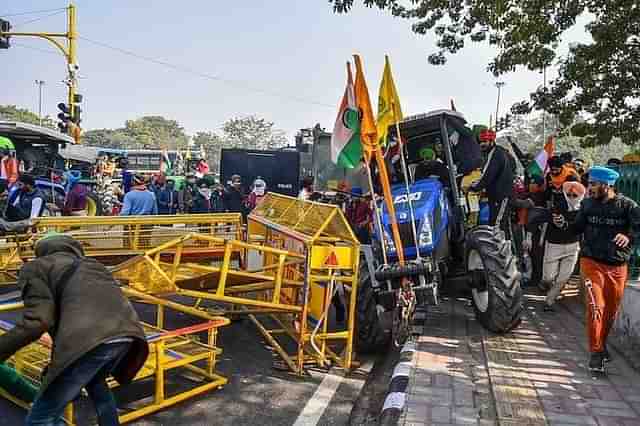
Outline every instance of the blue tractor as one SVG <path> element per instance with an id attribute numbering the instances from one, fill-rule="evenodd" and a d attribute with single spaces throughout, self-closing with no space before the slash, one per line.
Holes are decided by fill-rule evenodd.
<path id="1" fill-rule="evenodd" d="M 439 154 L 432 172 L 418 176 L 410 184 L 408 192 L 404 183 L 392 185 L 392 193 L 399 233 L 407 263 L 402 267 L 397 261 L 397 251 L 392 237 L 391 216 L 381 202 L 382 215 L 382 237 L 378 232 L 371 247 L 364 246 L 361 263 L 358 310 L 357 342 L 360 351 L 370 351 L 387 344 L 391 337 L 397 344 L 406 338 L 415 306 L 423 304 L 437 304 L 440 292 L 448 286 L 463 284 L 467 288 L 478 320 L 488 330 L 498 333 L 508 332 L 519 324 L 522 312 L 521 276 L 511 243 L 500 227 L 500 221 L 509 219 L 501 216 L 496 226 L 488 226 L 488 206 L 481 201 L 481 196 L 468 191 L 469 184 L 480 176 L 479 170 L 464 175 L 457 170 L 468 153 L 458 145 L 463 137 L 473 137 L 462 115 L 454 111 L 440 110 L 406 119 L 400 125 L 402 138 L 406 141 L 404 154 L 411 176 L 415 176 L 416 167 L 421 161 L 417 153 L 426 146 Z M 415 302 L 408 301 L 402 290 L 401 280 L 410 282 Z"/>

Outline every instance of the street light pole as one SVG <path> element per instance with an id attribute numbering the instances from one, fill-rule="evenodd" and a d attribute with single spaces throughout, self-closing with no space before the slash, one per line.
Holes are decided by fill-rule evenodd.
<path id="1" fill-rule="evenodd" d="M 495 83 L 495 84 L 498 90 L 497 97 L 496 114 L 495 116 L 496 128 L 499 117 L 499 111 L 501 94 L 501 90 L 505 83 L 499 81 Z"/>
<path id="2" fill-rule="evenodd" d="M 542 119 L 542 139 L 543 147 L 546 142 L 546 112 L 543 108 Z M 546 66 L 544 66 L 543 69 L 543 86 L 545 94 L 546 97 L 546 94 L 547 79 L 546 70 Z"/>
<path id="3" fill-rule="evenodd" d="M 35 84 L 38 86 L 39 92 L 39 106 L 38 110 L 39 124 L 42 125 L 42 96 L 43 86 L 46 82 L 42 80 L 35 80 Z"/>

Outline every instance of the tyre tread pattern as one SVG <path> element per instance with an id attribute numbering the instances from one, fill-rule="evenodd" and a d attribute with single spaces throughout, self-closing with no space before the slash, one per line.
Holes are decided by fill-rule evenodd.
<path id="1" fill-rule="evenodd" d="M 512 252 L 510 242 L 505 239 L 504 232 L 496 230 L 494 227 L 482 225 L 475 228 L 467 234 L 467 253 L 471 250 L 475 250 L 480 255 L 484 268 L 486 282 L 489 294 L 489 306 L 486 312 L 480 312 L 474 304 L 477 319 L 485 328 L 495 333 L 505 333 L 513 329 L 520 323 L 523 310 L 521 282 L 521 275 L 517 267 L 517 260 Z"/>

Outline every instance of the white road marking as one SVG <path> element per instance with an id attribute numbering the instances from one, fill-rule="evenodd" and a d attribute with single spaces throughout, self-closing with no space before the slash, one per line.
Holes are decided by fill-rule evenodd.
<path id="1" fill-rule="evenodd" d="M 341 383 L 345 380 L 344 372 L 333 367 L 325 376 L 313 395 L 308 401 L 295 422 L 293 426 L 313 426 L 317 425 L 324 412 L 331 401 Z M 353 383 L 353 387 L 358 391 L 354 394 L 358 396 L 366 380 L 367 379 L 360 379 L 346 378 L 347 381 Z M 371 371 L 373 365 L 373 361 L 368 361 L 355 371 L 358 371 L 367 374 Z"/>

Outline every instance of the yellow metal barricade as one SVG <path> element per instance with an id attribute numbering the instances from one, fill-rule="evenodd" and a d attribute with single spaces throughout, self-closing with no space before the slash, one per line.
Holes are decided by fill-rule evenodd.
<path id="1" fill-rule="evenodd" d="M 242 219 L 240 214 L 233 213 L 217 214 L 158 216 L 79 217 L 45 217 L 37 219 L 29 233 L 22 235 L 10 235 L 0 242 L 0 283 L 14 282 L 17 271 L 22 264 L 22 260 L 33 257 L 34 242 L 48 232 L 52 231 L 61 232 L 71 236 L 82 244 L 85 254 L 89 257 L 95 258 L 108 265 L 116 264 L 135 256 L 143 254 L 149 250 L 188 233 L 197 233 L 201 235 L 215 236 L 224 239 L 240 240 L 243 236 Z M 202 259 L 209 260 L 222 257 L 225 245 L 202 241 L 184 247 L 183 258 L 198 261 Z M 234 252 L 232 258 L 240 259 L 242 253 Z"/>
<path id="2" fill-rule="evenodd" d="M 247 315 L 282 359 L 286 367 L 301 375 L 307 363 L 325 366 L 335 363 L 350 369 L 353 359 L 353 338 L 355 318 L 359 245 L 341 211 L 335 206 L 303 201 L 269 193 L 260 205 L 249 217 L 248 242 L 221 238 L 197 233 L 189 233 L 159 246 L 114 267 L 113 273 L 133 291 L 162 298 L 172 295 L 180 295 L 182 301 L 191 300 L 189 307 L 195 310 L 207 310 L 220 314 Z M 205 244 L 224 247 L 221 261 L 207 264 L 189 262 L 183 258 L 186 247 Z M 344 324 L 330 324 L 329 316 L 332 300 L 336 294 L 346 294 L 348 318 Z M 246 253 L 246 265 L 232 259 L 235 252 Z M 287 343 L 293 343 L 296 349 L 294 354 L 286 352 Z"/>
<path id="3" fill-rule="evenodd" d="M 130 401 L 123 407 L 119 407 L 121 423 L 129 422 L 226 384 L 228 380 L 216 372 L 215 366 L 222 351 L 217 345 L 218 328 L 229 324 L 229 320 L 222 317 L 211 316 L 198 311 L 195 315 L 207 321 L 200 324 L 173 330 L 166 330 L 164 322 L 165 310 L 174 309 L 186 313 L 181 305 L 175 305 L 165 301 L 134 294 L 133 297 L 140 302 L 156 305 L 157 309 L 154 322 L 142 322 L 149 345 L 150 353 L 145 364 L 135 377 L 134 382 L 153 381 L 153 392 L 139 395 L 135 401 Z M 38 341 L 25 347 L 7 361 L 24 378 L 39 388 L 41 381 L 43 370 L 48 364 L 51 351 L 51 340 L 45 336 Z M 165 379 L 167 374 L 181 378 L 182 387 L 177 391 L 170 392 Z M 0 395 L 25 408 L 29 409 L 29 404 L 18 399 L 6 390 L 0 389 Z M 71 403 L 65 411 L 65 420 L 70 424 L 77 424 L 76 413 Z M 0 333 L 4 333 L 13 327 L 12 323 L 0 321 Z M 111 379 L 107 384 L 117 392 L 118 383 Z M 12 308 L 20 308 L 20 303 L 12 306 L 2 306 L 0 310 L 6 311 Z M 206 339 L 200 341 L 197 337 L 197 333 L 206 333 Z M 137 387 L 138 391 L 145 387 Z"/>

